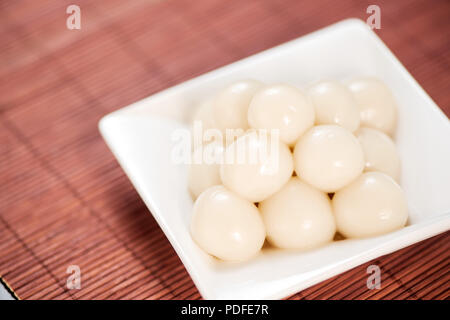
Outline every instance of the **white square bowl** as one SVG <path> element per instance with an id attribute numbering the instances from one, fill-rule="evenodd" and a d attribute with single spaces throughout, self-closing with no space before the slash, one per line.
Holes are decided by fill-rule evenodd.
<path id="1" fill-rule="evenodd" d="M 99 126 L 105 140 L 176 251 L 203 297 L 207 299 L 269 299 L 282 298 L 373 259 L 450 229 L 450 124 L 448 119 L 376 35 L 361 20 L 349 19 L 216 70 L 161 92 L 108 115 L 101 120 Z M 201 251 L 193 241 L 189 233 L 189 224 L 193 203 L 187 189 L 187 165 L 175 165 L 171 160 L 171 151 L 174 143 L 170 136 L 176 129 L 189 127 L 189 118 L 194 107 L 206 96 L 233 81 L 244 78 L 254 78 L 268 83 L 285 82 L 300 86 L 322 78 L 341 79 L 361 75 L 373 75 L 383 80 L 392 90 L 399 104 L 399 122 L 395 138 L 402 162 L 402 186 L 406 194 L 410 211 L 409 225 L 401 230 L 378 237 L 361 240 L 345 240 L 332 243 L 322 248 L 306 252 L 265 251 L 257 258 L 246 263 L 232 264 L 218 262 Z"/>

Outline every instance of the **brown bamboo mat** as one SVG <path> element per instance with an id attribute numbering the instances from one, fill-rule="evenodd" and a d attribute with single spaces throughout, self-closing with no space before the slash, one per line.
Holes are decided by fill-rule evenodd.
<path id="1" fill-rule="evenodd" d="M 136 193 L 99 135 L 96 124 L 102 115 L 205 72 L 349 17 L 367 18 L 366 9 L 370 3 L 380 5 L 382 29 L 377 32 L 446 114 L 450 116 L 450 2 L 446 0 L 359 1 L 229 0 L 105 1 L 69 0 L 1 0 L 0 8 L 0 274 L 22 299 L 200 299 L 200 295 L 166 238 Z M 450 233 L 448 232 L 371 262 L 294 295 L 292 299 L 449 299 L 449 247 Z M 366 267 L 374 262 L 382 268 L 382 290 L 367 290 Z M 73 2 L 81 7 L 81 30 L 67 30 L 65 8 Z M 66 285 L 68 265 L 79 265 L 82 273 L 82 290 L 67 290 Z"/>

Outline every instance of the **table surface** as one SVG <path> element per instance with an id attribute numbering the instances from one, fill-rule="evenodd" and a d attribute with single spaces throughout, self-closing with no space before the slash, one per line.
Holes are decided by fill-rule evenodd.
<path id="1" fill-rule="evenodd" d="M 210 0 L 123 1 L 51 0 L 29 1 L 3 0 L 0 4 L 0 200 L 0 274 L 21 299 L 201 299 L 199 293 L 168 241 L 107 148 L 97 129 L 98 120 L 105 114 L 203 73 L 349 17 L 367 18 L 366 8 L 375 1 L 345 0 L 302 1 L 286 0 L 228 1 Z M 449 299 L 449 232 L 388 255 L 384 256 L 295 294 L 292 299 Z M 381 28 L 377 33 L 446 114 L 450 115 L 450 21 L 450 0 L 376 1 L 381 10 Z M 74 2 L 81 7 L 81 30 L 67 30 L 66 25 L 66 7 Z M 382 289 L 367 290 L 367 266 L 377 264 L 382 269 Z M 81 290 L 66 288 L 68 265 L 78 265 L 81 270 Z"/>

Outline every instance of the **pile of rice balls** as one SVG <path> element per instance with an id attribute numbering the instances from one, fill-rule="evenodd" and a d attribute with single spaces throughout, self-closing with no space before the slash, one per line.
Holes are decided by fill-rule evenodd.
<path id="1" fill-rule="evenodd" d="M 206 253 L 225 261 L 245 261 L 257 256 L 266 240 L 274 247 L 285 249 L 308 250 L 322 246 L 338 238 L 366 238 L 391 232 L 405 226 L 408 218 L 407 205 L 404 194 L 398 183 L 400 175 L 400 160 L 392 136 L 396 128 L 397 116 L 396 102 L 389 88 L 380 80 L 370 77 L 360 77 L 344 83 L 330 80 L 320 81 L 302 89 L 286 84 L 264 84 L 255 80 L 245 80 L 232 83 L 197 108 L 192 124 L 201 122 L 203 130 L 214 129 L 222 131 L 234 130 L 240 133 L 230 141 L 203 137 L 201 143 L 193 151 L 193 158 L 208 154 L 218 161 L 193 162 L 190 166 L 188 183 L 190 192 L 195 200 L 191 221 L 191 234 L 194 240 Z M 275 143 L 270 132 L 276 132 L 277 152 L 253 161 L 223 161 L 238 145 L 247 153 L 272 152 L 272 148 L 266 146 Z M 267 130 L 266 141 L 256 134 L 260 130 Z"/>

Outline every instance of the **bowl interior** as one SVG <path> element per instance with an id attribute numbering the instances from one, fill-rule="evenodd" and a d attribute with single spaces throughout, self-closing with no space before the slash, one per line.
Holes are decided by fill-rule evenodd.
<path id="1" fill-rule="evenodd" d="M 115 112 L 102 119 L 100 129 L 106 141 L 148 207 L 171 242 L 203 296 L 209 298 L 281 298 L 378 256 L 390 252 L 448 229 L 450 225 L 450 167 L 450 124 L 447 118 L 377 37 L 362 21 L 351 19 L 342 22 L 206 74 Z M 284 82 L 302 87 L 314 81 L 326 78 L 342 80 L 359 75 L 372 75 L 384 80 L 392 90 L 397 100 L 399 108 L 399 122 L 395 137 L 402 163 L 401 184 L 406 194 L 410 211 L 409 225 L 402 230 L 376 238 L 338 241 L 321 248 L 306 252 L 293 252 L 265 249 L 259 257 L 247 263 L 233 264 L 219 262 L 204 254 L 192 240 L 189 234 L 189 224 L 193 203 L 187 188 L 187 165 L 173 163 L 171 155 L 176 141 L 173 133 L 178 129 L 188 129 L 190 116 L 198 103 L 228 83 L 242 78 L 253 78 L 268 83 Z"/>

